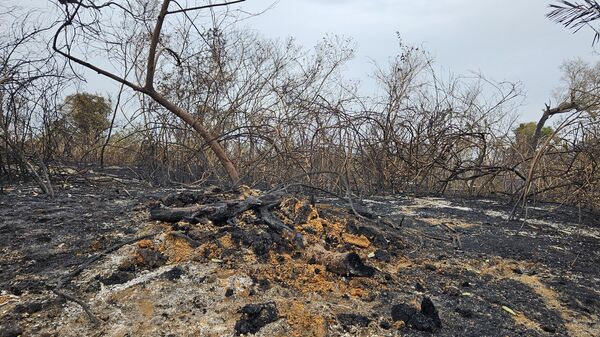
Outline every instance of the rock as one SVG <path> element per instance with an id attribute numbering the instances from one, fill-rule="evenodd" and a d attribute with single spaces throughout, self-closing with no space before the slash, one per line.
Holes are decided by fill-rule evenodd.
<path id="1" fill-rule="evenodd" d="M 279 318 L 279 314 L 274 302 L 266 302 L 268 303 L 256 304 L 250 304 L 243 307 L 240 311 L 242 313 L 242 317 L 236 323 L 234 328 L 237 335 L 251 333 L 253 334 L 257 332 L 266 325 L 275 321 Z"/>
<path id="2" fill-rule="evenodd" d="M 234 292 L 235 291 L 231 288 L 227 288 L 225 293 L 225 297 L 229 297 L 233 296 Z"/>
<path id="3" fill-rule="evenodd" d="M 349 326 L 367 327 L 369 324 L 371 320 L 363 315 L 348 313 L 337 314 L 337 319 L 344 328 L 348 330 Z"/>

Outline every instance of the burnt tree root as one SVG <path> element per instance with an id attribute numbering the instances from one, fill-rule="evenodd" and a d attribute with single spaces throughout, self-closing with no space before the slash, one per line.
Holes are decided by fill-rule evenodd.
<path id="1" fill-rule="evenodd" d="M 166 207 L 161 205 L 150 210 L 150 219 L 153 220 L 171 223 L 176 223 L 180 221 L 186 221 L 194 224 L 205 220 L 209 220 L 217 224 L 221 223 L 225 224 L 235 217 L 248 210 L 253 210 L 257 212 L 265 224 L 266 224 L 272 229 L 280 233 L 286 232 L 291 233 L 295 232 L 272 214 L 271 209 L 278 206 L 282 200 L 282 196 L 278 194 L 267 194 L 260 197 L 253 196 L 249 196 L 243 200 L 225 200 L 212 203 L 185 207 Z"/>
<path id="2" fill-rule="evenodd" d="M 353 252 L 340 253 L 329 251 L 321 245 L 312 243 L 307 245 L 302 235 L 279 218 L 276 213 L 279 212 L 285 214 L 284 199 L 281 191 L 276 191 L 259 196 L 249 196 L 244 199 L 238 199 L 212 200 L 208 203 L 202 204 L 202 198 L 195 197 L 193 201 L 199 203 L 192 206 L 178 207 L 169 207 L 161 205 L 150 210 L 150 219 L 154 220 L 175 223 L 185 221 L 193 224 L 204 223 L 209 219 L 215 226 L 236 226 L 236 217 L 244 212 L 252 210 L 259 222 L 267 226 L 269 231 L 282 237 L 307 260 L 324 265 L 329 271 L 341 276 L 347 276 L 372 277 L 375 273 L 375 268 L 365 265 L 359 255 Z M 373 236 L 382 237 L 381 233 L 373 226 L 364 223 L 360 228 Z M 302 219 L 291 219 L 293 224 L 303 223 Z M 174 195 L 169 195 L 168 200 L 173 199 Z"/>

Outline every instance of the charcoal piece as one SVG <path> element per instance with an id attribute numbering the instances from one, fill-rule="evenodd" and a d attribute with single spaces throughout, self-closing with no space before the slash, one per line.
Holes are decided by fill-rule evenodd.
<path id="1" fill-rule="evenodd" d="M 234 329 L 237 335 L 252 333 L 253 334 L 257 332 L 266 325 L 275 321 L 280 317 L 276 306 L 274 302 L 266 302 L 268 303 L 256 304 L 250 304 L 243 307 L 240 311 L 242 313 L 242 317 L 236 322 Z"/>
<path id="2" fill-rule="evenodd" d="M 391 310 L 391 316 L 394 321 L 403 321 L 406 323 L 406 327 L 426 332 L 436 332 L 442 327 L 442 323 L 439 317 L 439 314 L 437 309 L 430 298 L 424 297 L 421 303 L 421 311 L 416 311 L 418 310 L 414 307 L 405 303 L 394 305 Z"/>
<path id="3" fill-rule="evenodd" d="M 172 269 L 162 274 L 163 277 L 168 280 L 173 281 L 174 281 L 180 278 L 185 272 L 181 267 L 177 266 Z"/>
<path id="4" fill-rule="evenodd" d="M 115 272 L 109 276 L 104 278 L 98 277 L 96 277 L 100 282 L 106 285 L 110 285 L 121 284 L 128 282 L 136 276 L 133 273 L 125 271 L 120 271 L 120 270 Z"/>
<path id="5" fill-rule="evenodd" d="M 366 327 L 370 324 L 370 319 L 362 315 L 349 313 L 343 313 L 337 315 L 337 319 L 343 327 L 344 327 L 347 331 L 350 326 Z"/>
<path id="6" fill-rule="evenodd" d="M 346 259 L 348 270 L 351 275 L 357 276 L 370 277 L 374 276 L 375 272 L 375 268 L 364 264 L 358 254 L 354 253 L 351 253 L 347 255 Z"/>
<path id="7" fill-rule="evenodd" d="M 388 263 L 391 261 L 391 256 L 388 252 L 384 250 L 378 249 L 374 254 L 374 258 L 380 261 Z"/>
<path id="8" fill-rule="evenodd" d="M 403 303 L 402 304 L 398 304 L 393 306 L 391 310 L 391 316 L 393 321 L 404 321 L 405 323 L 409 321 L 411 317 L 415 315 L 417 313 L 417 309 L 414 307 L 410 305 Z"/>

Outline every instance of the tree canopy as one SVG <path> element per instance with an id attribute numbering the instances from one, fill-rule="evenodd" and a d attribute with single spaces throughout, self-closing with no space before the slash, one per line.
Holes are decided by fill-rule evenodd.
<path id="1" fill-rule="evenodd" d="M 104 97 L 87 93 L 77 93 L 66 97 L 63 107 L 63 110 L 68 120 L 77 130 L 82 135 L 89 138 L 95 138 L 108 128 L 109 124 L 108 116 L 111 111 L 111 104 L 109 100 Z"/>
<path id="2" fill-rule="evenodd" d="M 525 144 L 529 145 L 532 141 L 535 134 L 536 128 L 536 122 L 528 122 L 526 123 L 520 123 L 518 127 L 514 130 L 515 138 L 517 144 Z M 551 135 L 554 130 L 550 127 L 543 127 L 541 131 L 541 137 L 547 137 Z"/>

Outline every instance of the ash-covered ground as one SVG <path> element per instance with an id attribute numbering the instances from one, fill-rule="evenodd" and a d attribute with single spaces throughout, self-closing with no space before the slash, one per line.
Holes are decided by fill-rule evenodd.
<path id="1" fill-rule="evenodd" d="M 277 232 L 262 219 L 258 211 L 249 209 L 226 221 L 195 220 L 170 223 L 149 220 L 149 209 L 160 203 L 175 207 L 260 196 L 260 191 L 223 192 L 158 189 L 134 179 L 89 173 L 56 186 L 56 199 L 38 194 L 30 184 L 7 186 L 0 200 L 0 336 L 231 336 L 235 335 L 290 336 L 600 336 L 600 219 L 590 214 L 548 203 L 529 206 L 526 221 L 507 221 L 512 206 L 498 200 L 391 197 L 371 198 L 356 206 L 365 217 L 356 215 L 343 201 L 328 199 L 310 200 L 298 195 L 284 195 L 272 214 L 297 235 Z M 147 234 L 154 234 L 106 254 L 84 268 L 61 287 L 61 291 L 82 301 L 99 321 L 95 325 L 79 304 L 52 291 L 61 279 L 113 245 Z M 340 271 L 331 260 L 354 257 L 351 268 Z M 185 199 L 189 193 L 200 197 Z"/>

